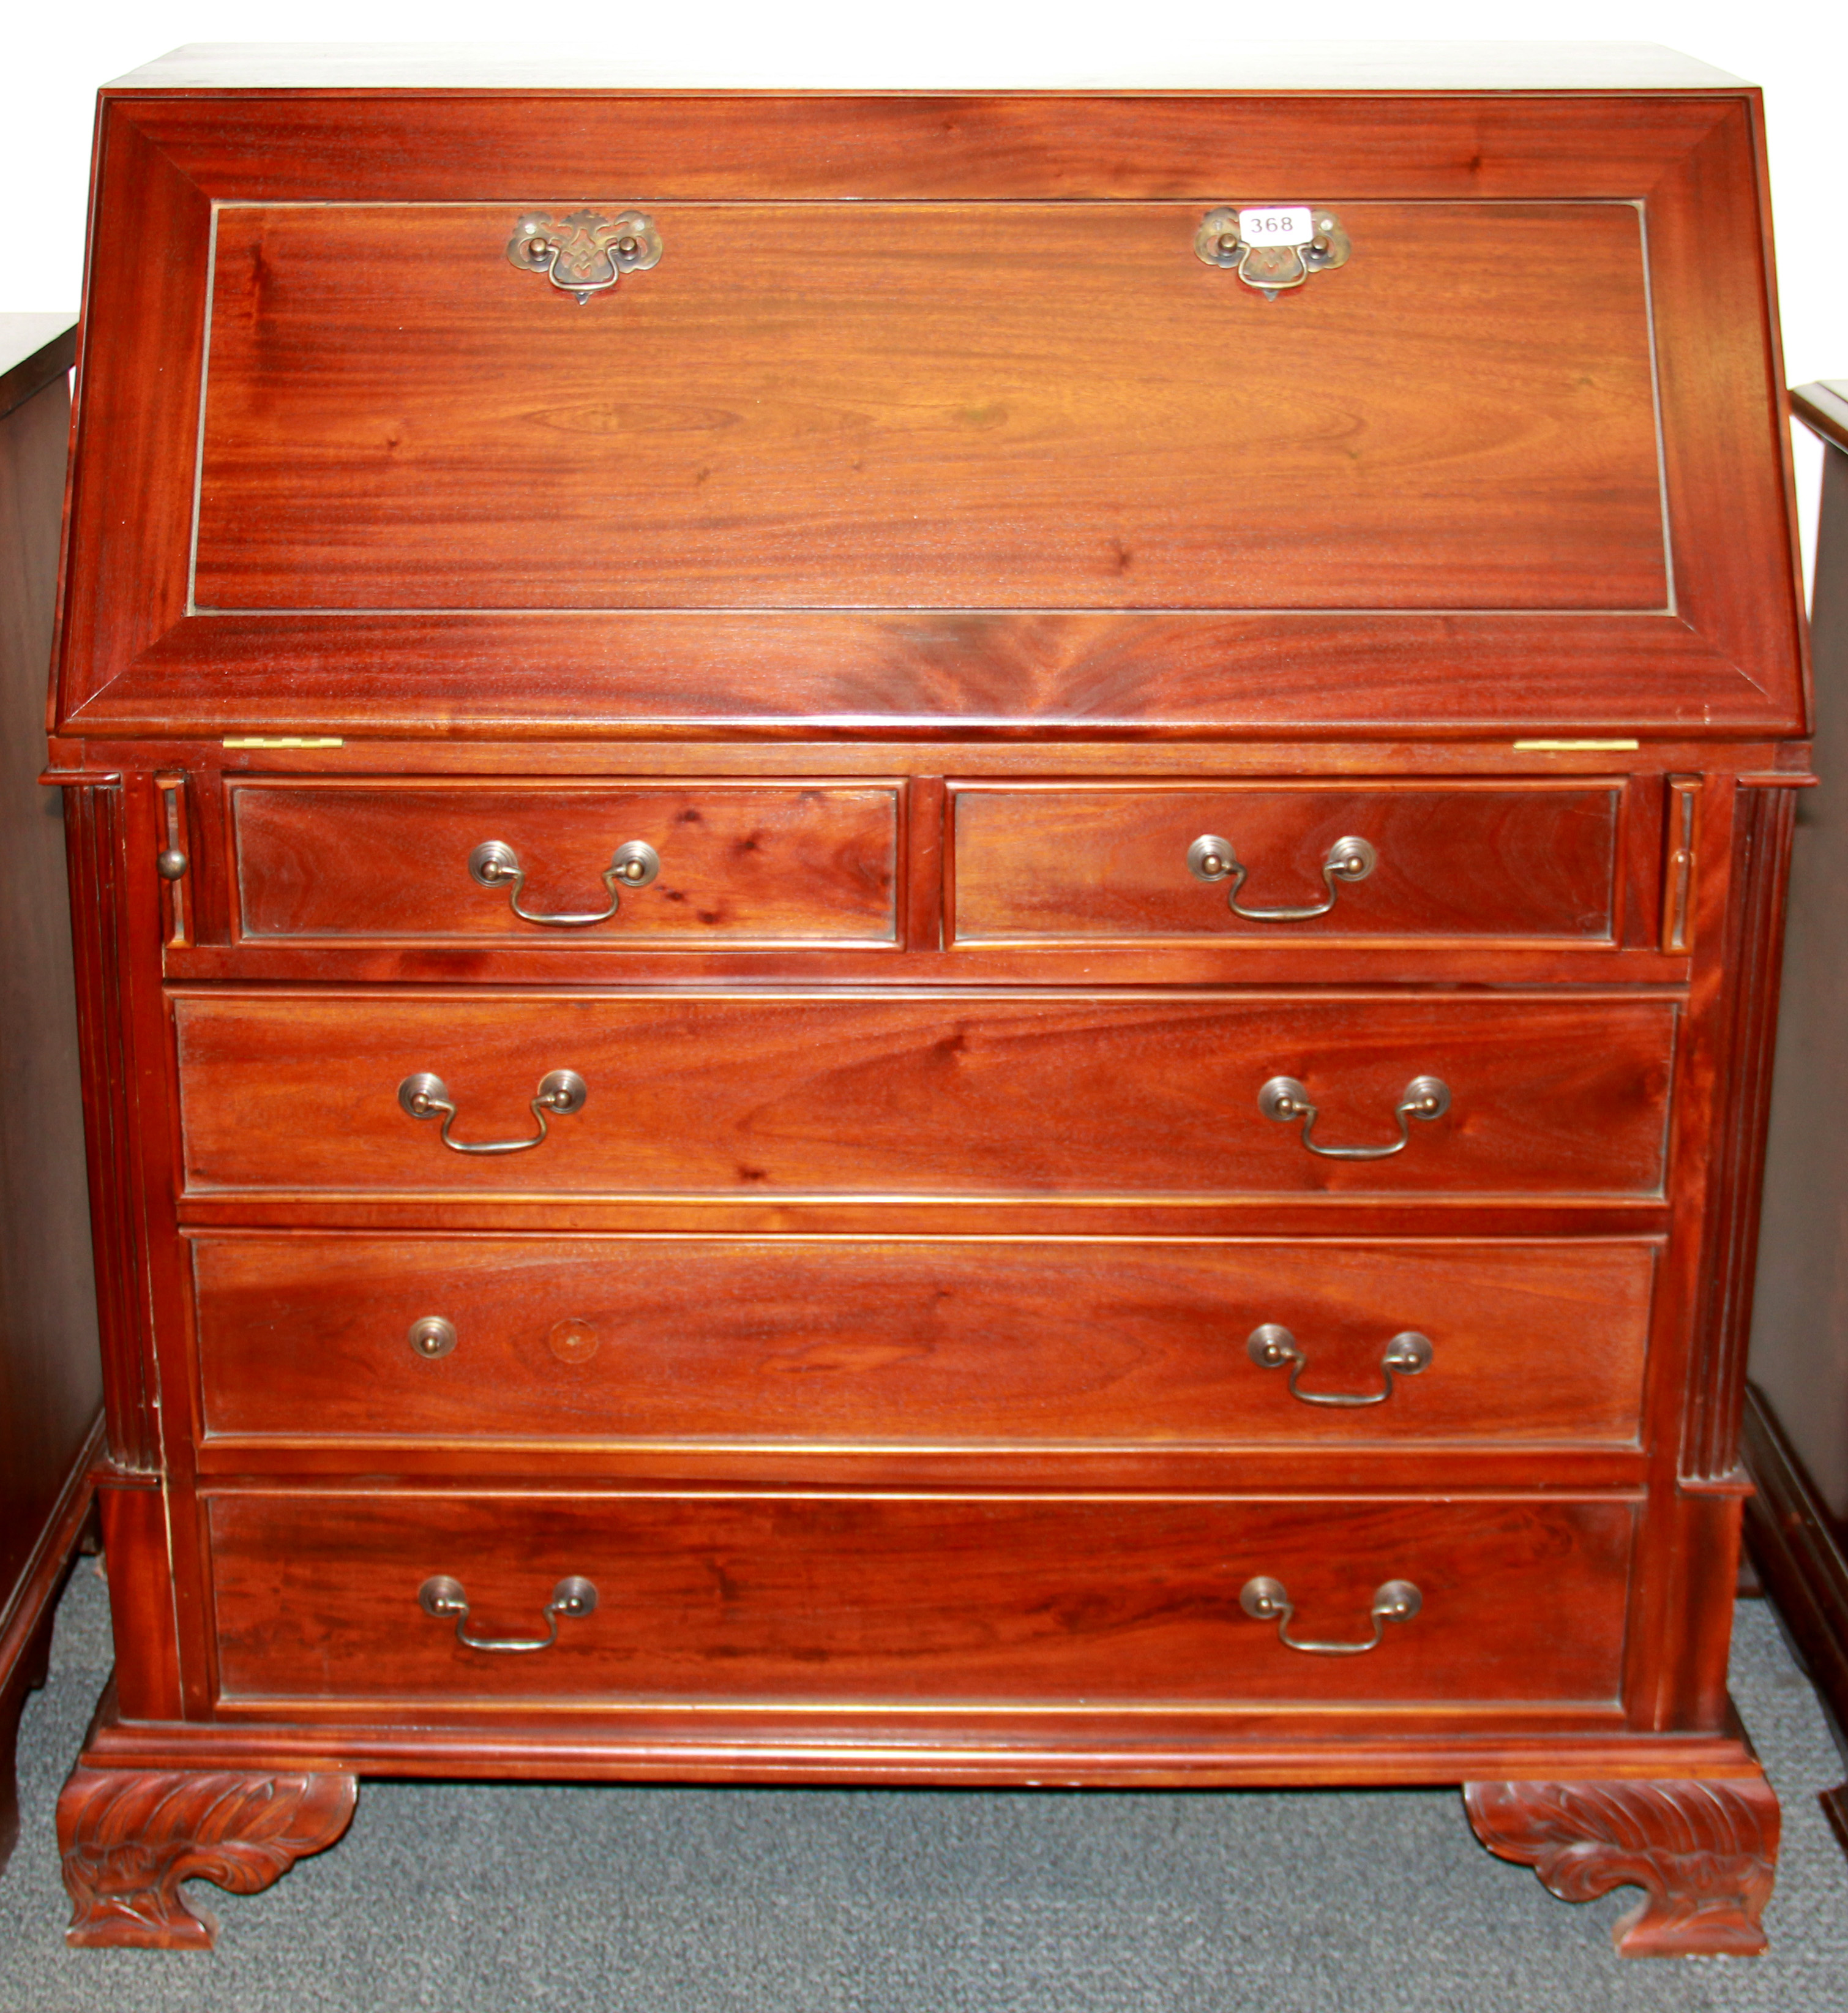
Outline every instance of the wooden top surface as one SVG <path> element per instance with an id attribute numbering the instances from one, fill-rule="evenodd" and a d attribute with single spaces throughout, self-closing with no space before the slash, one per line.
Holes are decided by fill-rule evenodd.
<path id="1" fill-rule="evenodd" d="M 0 313 L 0 418 L 14 409 L 74 364 L 77 316 L 70 312 Z"/>
<path id="2" fill-rule="evenodd" d="M 909 52 L 901 68 L 885 71 L 846 55 L 819 65 L 812 50 L 792 55 L 786 69 L 760 63 L 682 70 L 637 62 L 605 48 L 549 45 L 536 54 L 529 44 L 188 44 L 105 85 L 107 91 L 274 90 L 703 91 L 742 89 L 868 91 L 1678 91 L 1739 88 L 1742 79 L 1660 45 L 1611 41 L 1287 41 L 1246 42 L 1236 50 L 1146 59 L 1103 71 L 1062 70 L 1055 58 L 1023 73 L 963 49 L 934 57 Z"/>

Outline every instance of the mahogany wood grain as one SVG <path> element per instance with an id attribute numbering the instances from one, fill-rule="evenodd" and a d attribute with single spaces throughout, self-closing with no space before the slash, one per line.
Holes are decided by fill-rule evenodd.
<path id="1" fill-rule="evenodd" d="M 180 1893 L 183 1881 L 203 1877 L 233 1893 L 251 1894 L 270 1886 L 301 1857 L 326 1849 L 345 1832 L 356 1807 L 357 1784 L 352 1775 L 324 1770 L 304 1774 L 102 1771 L 77 1767 L 58 1802 L 58 1825 L 64 1882 L 73 1908 L 65 1940 L 75 1947 L 211 1949 L 219 1926 L 209 1912 L 194 1912 Z"/>
<path id="2" fill-rule="evenodd" d="M 1054 1710 L 963 1708 L 942 1714 L 924 1735 L 919 1718 L 854 1708 L 598 1707 L 595 1712 L 542 1715 L 483 1704 L 454 1725 L 435 1726 L 414 1707 L 318 1719 L 266 1717 L 261 1707 L 223 1704 L 209 1723 L 128 1723 L 107 1686 L 84 1748 L 83 1767 L 189 1771 L 211 1768 L 352 1769 L 385 1775 L 516 1779 L 755 1781 L 1174 1787 L 1446 1783 L 1481 1780 L 1492 1760 L 1505 1779 L 1555 1780 L 1613 1775 L 1762 1782 L 1762 1772 L 1735 1713 L 1718 1732 L 1640 1736 L 1604 1705 L 1508 1705 L 1497 1709 L 1492 1729 L 1467 1707 L 1399 1708 L 1388 1716 L 1302 1706 L 1175 1709 L 1155 1722 L 1131 1711 L 1074 1719 Z"/>
<path id="3" fill-rule="evenodd" d="M 227 1700 L 436 1702 L 452 1713 L 478 1701 L 876 1700 L 890 1704 L 1054 1703 L 1071 1713 L 1128 1704 L 1607 1700 L 1617 1684 L 1632 1505 L 1613 1500 L 1260 1502 L 1215 1499 L 596 1494 L 509 1497 L 363 1495 L 218 1494 L 209 1503 L 220 1688 Z M 1254 1575 L 1281 1579 L 1297 1604 L 1296 1631 L 1310 1639 L 1364 1641 L 1374 1590 L 1397 1578 L 1418 1584 L 1424 1606 L 1365 1655 L 1326 1657 L 1292 1650 L 1239 1607 L 1240 1588 Z M 561 1619 L 555 1646 L 537 1655 L 495 1654 L 463 1647 L 452 1621 L 422 1611 L 418 1589 L 438 1574 L 461 1580 L 471 1604 L 470 1632 L 517 1638 L 544 1634 L 541 1611 L 559 1579 L 581 1575 L 599 1588 L 595 1613 Z"/>
<path id="4" fill-rule="evenodd" d="M 104 1550 L 109 1564 L 112 1629 L 117 1657 L 116 1695 L 129 1718 L 153 1721 L 179 1719 L 183 1714 L 177 1633 L 178 1622 L 172 1543 L 164 1493 L 155 1476 L 123 1475 L 105 1468 L 99 1475 L 97 1496 Z"/>
<path id="5" fill-rule="evenodd" d="M 70 410 L 63 378 L 70 351 L 70 330 L 45 329 L 39 318 L 0 316 L 0 1640 L 31 1587 L 40 1546 L 89 1442 L 101 1401 L 90 1251 L 66 853 L 56 797 L 38 787 L 44 685 L 51 647 Z M 33 348 L 19 356 L 14 320 L 29 322 Z M 11 1674 L 0 1657 L 0 1691 Z"/>
<path id="6" fill-rule="evenodd" d="M 421 730 L 434 717 L 452 731 L 637 732 L 709 727 L 770 735 L 820 722 L 840 731 L 1224 732 L 1271 722 L 1305 731 L 1521 724 L 1541 731 L 1650 724 L 1705 734 L 1801 728 L 1804 695 L 1779 434 L 1781 394 L 1764 339 L 1767 294 L 1753 93 L 1641 98 L 1614 120 L 1607 98 L 1374 100 L 1328 98 L 586 98 L 567 133 L 535 138 L 531 98 L 263 99 L 211 104 L 128 95 L 106 101 L 98 202 L 123 227 L 93 262 L 89 327 L 111 356 L 109 403 L 86 403 L 82 438 L 103 439 L 114 476 L 151 503 L 132 554 L 113 539 L 105 492 L 79 484 L 59 720 L 88 731 Z M 185 526 L 198 433 L 197 360 L 173 368 L 172 332 L 199 329 L 206 281 L 208 202 L 482 202 L 484 162 L 517 210 L 542 188 L 628 188 L 624 200 L 1023 202 L 1209 202 L 1241 198 L 1227 183 L 1335 184 L 1348 202 L 1644 203 L 1648 217 L 1653 315 L 1664 357 L 1662 424 L 1676 581 L 1672 611 L 1651 617 L 1162 613 L 773 612 L 688 620 L 677 614 L 188 615 Z M 714 159 L 715 120 L 738 137 Z M 1590 291 L 1561 285 L 1548 313 Z"/>
<path id="7" fill-rule="evenodd" d="M 546 783 L 420 783 L 397 778 L 375 784 L 299 787 L 245 781 L 229 786 L 239 940 L 307 938 L 538 942 L 599 949 L 616 944 L 756 939 L 891 942 L 896 938 L 899 789 L 808 784 L 750 787 L 718 781 L 622 789 Z M 617 847 L 634 839 L 653 846 L 662 860 L 659 878 L 643 888 L 618 887 L 619 908 L 606 924 L 570 929 L 533 924 L 514 915 L 506 888 L 481 888 L 467 871 L 473 848 L 490 838 L 511 845 L 527 877 L 518 899 L 538 914 L 599 913 L 610 904 L 603 877 Z"/>
<path id="8" fill-rule="evenodd" d="M 98 1329 L 109 1453 L 123 1467 L 153 1472 L 159 1465 L 155 1374 L 144 1345 L 151 1255 L 136 1173 L 142 1113 L 137 1103 L 129 1022 L 134 986 L 127 976 L 137 966 L 148 972 L 147 950 L 158 952 L 158 914 L 130 915 L 124 885 L 124 786 L 120 778 L 105 778 L 63 785 L 74 985 L 83 1068 L 82 1091 Z"/>
<path id="9" fill-rule="evenodd" d="M 1648 1243 L 1516 1246 L 967 1241 L 424 1239 L 409 1251 L 394 1240 L 301 1235 L 194 1241 L 205 1428 L 209 1436 L 467 1443 L 496 1439 L 852 1443 L 1424 1444 L 1486 1442 L 1634 1444 L 1655 1253 Z M 1434 1361 L 1382 1403 L 1348 1411 L 1292 1399 L 1284 1373 L 1255 1366 L 1245 1344 L 1261 1322 L 1287 1326 L 1310 1358 L 1303 1390 L 1367 1396 L 1382 1390 L 1381 1356 L 1401 1331 L 1427 1334 Z M 413 1323 L 432 1314 L 452 1321 L 459 1339 L 446 1356 L 421 1357 L 407 1339 Z"/>
<path id="10" fill-rule="evenodd" d="M 1740 788 L 1735 797 L 1733 899 L 1726 921 L 1724 967 L 1728 979 L 1718 1064 L 1729 1087 L 1725 1124 L 1710 1144 L 1715 1165 L 1709 1192 L 1710 1223 L 1703 1247 L 1708 1260 L 1696 1328 L 1680 1470 L 1688 1478 L 1725 1476 L 1736 1469 L 1751 1311 L 1778 999 L 1785 902 L 1796 794 L 1789 788 Z"/>
<path id="11" fill-rule="evenodd" d="M 1464 1790 L 1471 1825 L 1488 1848 L 1501 1857 L 1532 1865 L 1547 1890 L 1565 1900 L 1585 1901 L 1627 1885 L 1642 1887 L 1646 1899 L 1613 1925 L 1613 1940 L 1619 1954 L 1629 1958 L 1760 1954 L 1768 1946 L 1760 1919 L 1773 1886 L 1781 1827 L 1778 1800 L 1764 1782 L 1733 1781 L 1471 1782 Z"/>
<path id="12" fill-rule="evenodd" d="M 640 192 L 666 247 L 659 265 L 584 304 L 506 259 L 520 206 L 227 206 L 218 215 L 194 581 L 204 610 L 842 606 L 1659 610 L 1668 601 L 1639 214 L 1629 203 L 1343 205 L 1351 260 L 1275 303 L 1195 256 L 1199 205 L 685 205 Z M 1561 293 L 1558 274 L 1583 262 L 1600 284 Z"/>
<path id="13" fill-rule="evenodd" d="M 1063 785 L 955 785 L 955 940 L 1260 937 L 1551 938 L 1593 942 L 1612 939 L 1621 785 L 1596 789 L 1546 784 L 1436 788 L 1396 782 L 1353 788 L 1174 785 L 1082 788 Z M 1328 914 L 1285 924 L 1249 921 L 1231 910 L 1228 892 L 1246 908 L 1310 906 L 1329 899 L 1322 869 L 1331 846 L 1352 835 L 1374 846 L 1378 862 L 1363 881 L 1341 884 Z M 1188 867 L 1188 846 L 1203 834 L 1229 839 L 1249 876 L 1240 889 L 1197 880 Z"/>
<path id="14" fill-rule="evenodd" d="M 485 738 L 809 737 L 819 730 L 849 737 L 1218 738 L 1244 732 L 1333 736 L 1669 735 L 1678 738 L 1800 733 L 1805 717 L 1788 674 L 1762 665 L 1751 678 L 1680 617 L 1353 616 L 1316 613 L 814 613 L 774 610 L 704 614 L 696 625 L 673 610 L 580 614 L 231 615 L 178 618 L 95 694 L 71 691 L 59 729 L 82 735 L 423 735 L 433 717 Z"/>
<path id="15" fill-rule="evenodd" d="M 289 996 L 223 992 L 175 999 L 187 1190 L 341 1189 L 443 1192 L 984 1194 L 1281 1193 L 1653 1195 L 1660 1192 L 1676 1013 L 1671 1003 L 1638 999 L 1193 996 L 904 996 L 600 995 Z M 532 1150 L 477 1157 L 444 1148 L 436 1121 L 409 1117 L 397 1101 L 403 1079 L 434 1071 L 459 1103 L 454 1135 L 465 1143 L 535 1137 L 531 1102 L 543 1076 L 571 1069 L 588 1085 L 588 1103 Z M 1297 1078 L 1319 1105 L 1321 1144 L 1379 1146 L 1397 1137 L 1396 1104 L 1419 1075 L 1440 1077 L 1454 1103 L 1389 1160 L 1329 1160 L 1303 1145 L 1301 1125 L 1265 1117 L 1257 1095 L 1272 1077 Z"/>
<path id="16" fill-rule="evenodd" d="M 85 1747 L 73 1809 L 116 1807 L 87 1777 L 117 1770 L 137 1786 L 95 1837 L 157 1916 L 224 1778 L 261 1800 L 307 1775 L 1147 1784 L 1442 1781 L 1534 1786 L 1503 1842 L 1614 1869 L 1610 1840 L 1561 1829 L 1543 1786 L 1660 1779 L 1623 1807 L 1669 1908 L 1713 1899 L 1662 1868 L 1686 1784 L 1734 1784 L 1768 1879 L 1769 1795 L 1723 1690 L 1743 1478 L 1732 1468 L 1782 871 L 1809 721 L 1757 94 L 1725 85 L 1658 91 L 989 95 L 115 91 L 102 108 L 52 756 L 67 795 L 113 1461 L 104 1478 L 121 1681 Z M 459 877 L 480 837 L 511 838 L 545 907 L 586 907 L 607 803 L 686 804 L 711 788 L 799 825 L 724 871 L 742 906 L 649 943 L 617 934 L 680 869 L 581 937 L 521 924 Z M 1325 921 L 1274 931 L 1153 870 L 1178 797 L 1227 806 L 1256 906 L 1314 896 L 1324 817 L 1384 817 L 1382 863 Z M 1271 306 L 1192 259 L 1189 221 L 1211 203 L 1328 202 L 1360 230 L 1353 260 Z M 504 224 L 531 206 L 642 203 L 668 227 L 663 263 L 582 309 L 506 264 Z M 1265 1318 L 1303 1344 L 1308 1390 L 1357 1389 L 1402 1325 L 1432 1336 L 1433 1364 L 1364 1411 L 1311 1409 L 1243 1350 Z M 540 1074 L 579 1069 L 590 1099 L 534 1152 L 467 1158 L 397 1106 L 405 1074 L 441 1074 L 464 1141 L 527 1137 Z M 1409 1078 L 1431 1071 L 1454 1103 L 1389 1160 L 1331 1162 L 1256 1108 L 1270 1075 L 1308 1084 L 1324 1142 L 1385 1144 Z M 602 1595 L 538 1655 L 470 1651 L 416 1600 L 428 1574 L 461 1578 L 484 1630 L 522 1634 L 569 1571 Z M 1424 1607 L 1360 1657 L 1300 1654 L 1237 1605 L 1253 1573 L 1285 1580 L 1306 1634 L 1353 1642 L 1385 1579 L 1416 1580 Z M 1683 928 L 1665 938 L 1668 778 L 1700 786 Z M 184 803 L 188 867 L 163 896 L 157 776 Z M 413 1357 L 404 1331 L 426 1313 L 456 1322 L 452 1353 Z M 1739 1855 L 1714 1824 L 1687 1834 L 1702 1864 Z M 206 468 L 196 599 L 190 557 L 202 438 Z M 1437 255 L 1496 238 L 1465 278 Z"/>
<path id="17" fill-rule="evenodd" d="M 14 1761 L 16 1732 L 27 1693 L 44 1681 L 55 1604 L 91 1501 L 87 1471 L 99 1436 L 102 1393 L 89 1225 L 66 853 L 56 797 L 38 786 L 45 675 L 51 654 L 70 417 L 66 382 L 75 338 L 69 316 L 0 315 L 0 1868 L 4 1868 L 19 1832 Z"/>

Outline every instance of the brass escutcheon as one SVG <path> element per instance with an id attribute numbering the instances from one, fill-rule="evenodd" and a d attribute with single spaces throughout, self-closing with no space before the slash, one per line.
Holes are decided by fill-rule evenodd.
<path id="1" fill-rule="evenodd" d="M 1320 205 L 1254 206 L 1224 205 L 1214 207 L 1203 218 L 1195 236 L 1195 253 L 1205 264 L 1235 270 L 1242 283 L 1274 301 L 1280 293 L 1302 287 L 1311 274 L 1345 265 L 1351 254 L 1351 243 L 1338 216 Z M 1292 212 L 1306 220 L 1306 232 L 1296 241 L 1252 241 L 1246 236 L 1246 219 L 1254 219 L 1254 229 L 1266 218 L 1277 218 Z"/>
<path id="2" fill-rule="evenodd" d="M 506 250 L 509 262 L 523 271 L 545 274 L 553 287 L 573 295 L 581 306 L 587 304 L 592 294 L 614 288 L 625 274 L 649 270 L 659 262 L 663 249 L 659 232 L 651 218 L 638 211 L 624 211 L 609 218 L 585 208 L 556 218 L 549 213 L 531 212 L 520 216 Z"/>

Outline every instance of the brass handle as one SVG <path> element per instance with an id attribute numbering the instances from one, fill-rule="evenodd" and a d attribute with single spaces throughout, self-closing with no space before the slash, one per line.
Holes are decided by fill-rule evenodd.
<path id="1" fill-rule="evenodd" d="M 446 1575 L 428 1578 L 419 1589 L 418 1602 L 426 1614 L 435 1618 L 454 1618 L 456 1638 L 466 1647 L 479 1651 L 519 1654 L 538 1652 L 550 1647 L 558 1640 L 558 1622 L 560 1614 L 576 1618 L 593 1613 L 598 1604 L 597 1589 L 588 1579 L 574 1575 L 559 1581 L 543 1611 L 549 1632 L 541 1639 L 494 1639 L 470 1636 L 465 1628 L 470 1608 L 462 1582 Z"/>
<path id="2" fill-rule="evenodd" d="M 1449 1087 L 1434 1076 L 1420 1075 L 1407 1086 L 1395 1108 L 1399 1135 L 1396 1141 L 1380 1146 L 1335 1146 L 1317 1144 L 1310 1135 L 1319 1111 L 1299 1081 L 1280 1075 L 1265 1082 L 1259 1094 L 1259 1107 L 1264 1116 L 1285 1123 L 1303 1120 L 1302 1142 L 1309 1150 L 1323 1157 L 1348 1160 L 1371 1160 L 1392 1156 L 1403 1150 L 1410 1139 L 1409 1124 L 1413 1117 L 1428 1122 L 1442 1116 L 1450 1107 Z"/>
<path id="3" fill-rule="evenodd" d="M 1414 1331 L 1404 1331 L 1392 1337 L 1381 1360 L 1384 1388 L 1377 1392 L 1357 1394 L 1309 1393 L 1299 1389 L 1299 1378 L 1307 1367 L 1307 1358 L 1290 1331 L 1278 1324 L 1264 1323 L 1248 1337 L 1247 1351 L 1252 1362 L 1264 1369 L 1290 1366 L 1288 1394 L 1308 1404 L 1347 1408 L 1371 1407 L 1384 1402 L 1392 1395 L 1394 1374 L 1412 1377 L 1422 1372 L 1433 1360 L 1433 1346 L 1427 1336 Z"/>
<path id="4" fill-rule="evenodd" d="M 484 889 L 506 888 L 512 913 L 523 920 L 547 927 L 580 928 L 605 922 L 617 914 L 620 904 L 619 885 L 635 889 L 650 885 L 659 875 L 661 863 L 656 850 L 644 842 L 629 841 L 619 846 L 601 878 L 609 898 L 607 907 L 598 912 L 547 915 L 527 910 L 520 905 L 525 875 L 513 849 L 502 842 L 489 839 L 473 848 L 466 863 L 471 878 Z"/>
<path id="5" fill-rule="evenodd" d="M 1204 215 L 1194 240 L 1196 255 L 1210 266 L 1235 270 L 1242 282 L 1274 300 L 1279 292 L 1302 286 L 1311 274 L 1344 265 L 1351 253 L 1351 243 L 1337 216 L 1319 206 L 1303 205 L 1244 207 L 1228 205 L 1215 207 Z"/>
<path id="6" fill-rule="evenodd" d="M 1386 1622 L 1408 1621 L 1419 1614 L 1423 1603 L 1420 1589 L 1409 1581 L 1393 1580 L 1382 1585 L 1374 1593 L 1369 1611 L 1373 1625 L 1371 1638 L 1364 1642 L 1322 1642 L 1299 1639 L 1291 1636 L 1288 1629 L 1294 1611 L 1284 1584 L 1274 1579 L 1259 1575 L 1248 1581 L 1241 1591 L 1240 1606 L 1253 1620 L 1277 1621 L 1278 1639 L 1287 1647 L 1308 1654 L 1332 1656 L 1361 1655 L 1377 1647 L 1382 1640 Z"/>
<path id="7" fill-rule="evenodd" d="M 1321 870 L 1328 892 L 1327 899 L 1314 906 L 1256 909 L 1242 907 L 1238 898 L 1249 871 L 1239 860 L 1231 842 L 1213 835 L 1204 835 L 1193 841 L 1187 852 L 1187 865 L 1196 878 L 1210 883 L 1231 879 L 1227 903 L 1233 913 L 1246 919 L 1267 922 L 1292 921 L 1314 918 L 1329 913 L 1335 906 L 1341 885 L 1360 882 L 1371 874 L 1378 863 L 1376 849 L 1366 839 L 1352 836 L 1342 837 L 1331 846 Z"/>
<path id="8" fill-rule="evenodd" d="M 538 1121 L 538 1133 L 530 1138 L 507 1141 L 463 1143 L 450 1136 L 457 1109 L 441 1078 L 421 1071 L 402 1079 L 397 1090 L 399 1103 L 407 1114 L 419 1121 L 441 1115 L 441 1144 L 459 1153 L 483 1155 L 513 1153 L 535 1147 L 548 1137 L 548 1115 L 572 1116 L 583 1107 L 588 1096 L 588 1085 L 574 1071 L 563 1070 L 549 1072 L 542 1079 L 530 1107 Z"/>
<path id="9" fill-rule="evenodd" d="M 520 270 L 545 274 L 553 287 L 573 294 L 581 306 L 587 304 L 592 293 L 614 288 L 624 274 L 650 270 L 663 256 L 661 236 L 651 217 L 632 210 L 608 218 L 587 209 L 557 218 L 542 212 L 521 215 L 506 250 L 509 262 Z"/>

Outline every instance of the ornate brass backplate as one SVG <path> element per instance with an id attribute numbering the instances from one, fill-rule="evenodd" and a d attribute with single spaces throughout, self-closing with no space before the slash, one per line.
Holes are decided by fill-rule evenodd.
<path id="1" fill-rule="evenodd" d="M 663 252 L 660 236 L 652 219 L 638 211 L 626 211 L 609 218 L 587 208 L 556 219 L 548 213 L 527 213 L 520 216 L 506 251 L 509 263 L 522 270 L 545 274 L 554 287 L 574 295 L 580 306 L 586 305 L 592 293 L 614 288 L 624 273 L 649 270 L 658 263 Z"/>
<path id="2" fill-rule="evenodd" d="M 1338 217 L 1321 206 L 1217 206 L 1206 213 L 1195 238 L 1196 253 L 1204 263 L 1235 270 L 1242 282 L 1274 300 L 1281 291 L 1302 287 L 1311 274 L 1343 265 L 1351 255 L 1351 243 Z"/>

